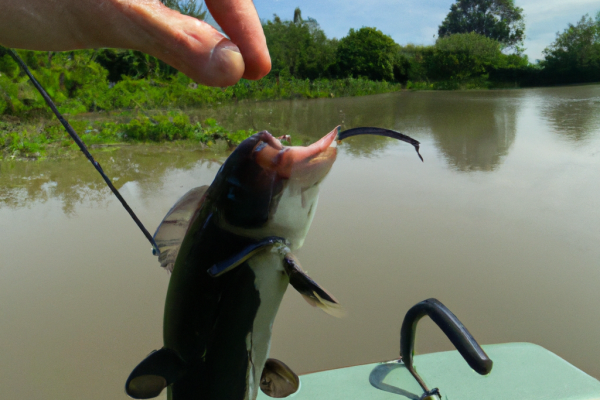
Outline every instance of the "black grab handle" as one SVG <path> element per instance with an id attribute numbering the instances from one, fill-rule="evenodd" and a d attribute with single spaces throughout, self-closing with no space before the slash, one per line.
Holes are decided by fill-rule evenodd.
<path id="1" fill-rule="evenodd" d="M 435 322 L 450 340 L 472 369 L 482 375 L 486 375 L 491 371 L 493 364 L 491 360 L 466 328 L 460 321 L 449 309 L 436 299 L 430 298 L 419 303 L 412 307 L 406 314 L 401 328 L 400 343 L 400 353 L 402 361 L 408 370 L 415 378 L 426 393 L 430 393 L 423 381 L 413 368 L 413 355 L 416 330 L 418 321 L 423 317 L 427 315 Z"/>

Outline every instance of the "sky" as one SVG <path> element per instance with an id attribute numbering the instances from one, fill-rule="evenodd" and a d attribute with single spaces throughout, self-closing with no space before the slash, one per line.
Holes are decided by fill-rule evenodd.
<path id="1" fill-rule="evenodd" d="M 403 45 L 408 43 L 428 45 L 434 43 L 438 28 L 454 2 L 454 0 L 291 0 L 254 0 L 260 19 L 268 20 L 273 18 L 273 14 L 277 14 L 284 20 L 293 18 L 294 9 L 300 6 L 303 18 L 311 17 L 316 19 L 328 37 L 342 38 L 347 35 L 350 28 L 359 29 L 364 26 L 375 27 L 391 37 L 399 44 Z M 600 0 L 515 0 L 516 5 L 523 8 L 526 28 L 525 51 L 531 62 L 543 58 L 542 50 L 555 40 L 557 32 L 562 32 L 571 23 L 575 24 L 587 12 L 593 17 L 600 9 Z"/>

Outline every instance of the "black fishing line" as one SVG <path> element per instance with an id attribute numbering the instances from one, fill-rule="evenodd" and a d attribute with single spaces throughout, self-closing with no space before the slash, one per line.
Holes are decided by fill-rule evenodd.
<path id="1" fill-rule="evenodd" d="M 144 226 L 119 192 L 114 186 L 111 181 L 105 173 L 100 165 L 93 157 L 88 150 L 85 144 L 80 138 L 73 128 L 58 110 L 48 94 L 38 81 L 37 81 L 21 58 L 11 49 L 4 48 L 0 45 L 0 55 L 2 50 L 8 54 L 18 63 L 21 68 L 27 75 L 35 87 L 40 93 L 48 105 L 69 134 L 84 154 L 100 174 L 108 186 L 138 226 L 142 232 L 151 244 L 156 252 L 157 255 L 161 253 L 153 237 Z"/>

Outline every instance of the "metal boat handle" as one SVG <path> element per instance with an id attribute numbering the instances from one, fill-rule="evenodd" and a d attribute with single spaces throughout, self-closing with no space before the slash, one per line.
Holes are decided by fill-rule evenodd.
<path id="1" fill-rule="evenodd" d="M 491 360 L 463 324 L 449 309 L 436 299 L 430 298 L 419 303 L 412 307 L 406 314 L 403 321 L 400 334 L 400 355 L 403 363 L 416 380 L 428 396 L 435 394 L 439 395 L 439 390 L 435 389 L 430 391 L 421 378 L 413 368 L 413 356 L 416 330 L 419 320 L 427 314 L 439 327 L 449 339 L 472 369 L 482 375 L 486 375 L 491 371 L 493 364 Z"/>

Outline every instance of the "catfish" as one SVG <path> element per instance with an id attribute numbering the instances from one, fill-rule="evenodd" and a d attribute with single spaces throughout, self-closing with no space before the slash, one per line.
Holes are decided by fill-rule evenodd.
<path id="1" fill-rule="evenodd" d="M 311 304 L 334 316 L 343 315 L 343 309 L 333 296 L 308 276 L 293 253 L 303 245 L 317 207 L 319 186 L 330 170 L 336 158 L 338 141 L 354 135 L 367 134 L 389 136 L 412 144 L 419 155 L 419 142 L 398 132 L 377 128 L 357 128 L 342 132 L 337 127 L 320 140 L 308 146 L 286 146 L 265 130 L 243 141 L 224 162 L 211 185 L 192 189 L 179 200 L 166 215 L 154 236 L 161 265 L 171 273 L 165 306 L 163 330 L 164 347 L 152 353 L 133 370 L 126 382 L 126 394 L 137 399 L 154 398 L 168 387 L 168 398 L 174 400 L 189 400 L 194 399 L 255 400 L 259 388 L 272 397 L 285 397 L 299 389 L 298 376 L 283 362 L 268 358 L 273 321 L 289 283 Z"/>

